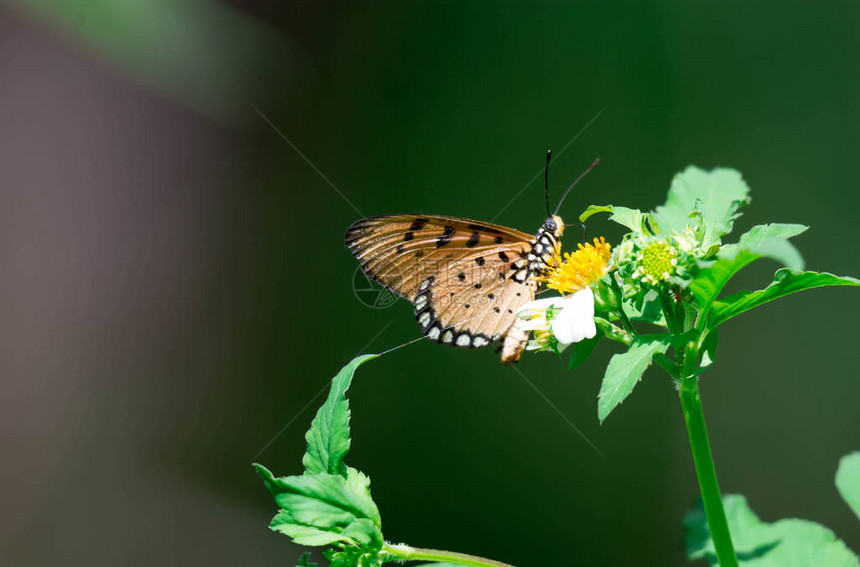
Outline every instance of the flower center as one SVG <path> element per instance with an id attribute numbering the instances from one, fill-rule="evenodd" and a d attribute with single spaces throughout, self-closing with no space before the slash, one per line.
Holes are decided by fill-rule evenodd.
<path id="1" fill-rule="evenodd" d="M 611 247 L 603 238 L 594 238 L 593 244 L 584 244 L 580 243 L 577 250 L 572 253 L 565 253 L 563 262 L 556 260 L 555 265 L 548 274 L 537 279 L 546 283 L 549 288 L 554 289 L 562 293 L 573 293 L 591 285 L 605 273 Z"/>
<path id="2" fill-rule="evenodd" d="M 650 281 L 654 282 L 662 280 L 667 280 L 674 271 L 677 264 L 677 251 L 666 242 L 656 242 L 649 245 L 642 250 L 639 262 L 642 275 Z"/>

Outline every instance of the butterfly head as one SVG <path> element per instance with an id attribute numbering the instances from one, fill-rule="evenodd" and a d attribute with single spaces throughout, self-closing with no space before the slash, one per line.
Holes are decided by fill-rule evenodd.
<path id="1" fill-rule="evenodd" d="M 545 220 L 542 227 L 542 231 L 545 233 L 552 234 L 555 239 L 559 240 L 563 234 L 564 226 L 562 218 L 557 215 L 552 215 Z"/>

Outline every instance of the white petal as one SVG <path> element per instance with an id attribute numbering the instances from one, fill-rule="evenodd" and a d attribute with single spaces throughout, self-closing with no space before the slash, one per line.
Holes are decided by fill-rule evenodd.
<path id="1" fill-rule="evenodd" d="M 578 342 L 587 338 L 593 338 L 596 334 L 596 327 L 594 321 L 594 295 L 589 286 L 565 299 L 562 310 L 552 321 L 552 331 L 559 342 L 567 344 Z"/>

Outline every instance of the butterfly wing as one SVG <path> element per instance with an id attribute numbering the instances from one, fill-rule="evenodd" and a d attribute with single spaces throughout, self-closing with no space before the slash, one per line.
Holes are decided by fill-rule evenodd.
<path id="1" fill-rule="evenodd" d="M 466 348 L 479 348 L 503 338 L 509 361 L 518 359 L 527 334 L 516 330 L 516 313 L 520 306 L 533 299 L 537 285 L 533 280 L 527 259 L 536 242 L 536 237 L 504 226 L 452 217 L 429 215 L 393 215 L 364 219 L 352 225 L 346 232 L 346 242 L 353 254 L 358 258 L 365 273 L 399 295 L 413 302 L 416 317 L 425 335 L 436 342 Z"/>

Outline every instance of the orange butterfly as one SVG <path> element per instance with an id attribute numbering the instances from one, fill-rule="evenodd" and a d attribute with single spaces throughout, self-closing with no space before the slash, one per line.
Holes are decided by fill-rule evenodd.
<path id="1" fill-rule="evenodd" d="M 547 274 L 559 256 L 564 223 L 557 214 L 550 214 L 534 236 L 505 226 L 455 217 L 432 215 L 388 215 L 361 219 L 346 230 L 345 241 L 367 275 L 402 297 L 413 303 L 415 315 L 424 335 L 435 342 L 463 348 L 480 348 L 499 341 L 502 363 L 516 363 L 525 348 L 529 332 L 522 328 L 524 321 L 515 317 L 519 308 L 534 299 L 539 284 L 536 278 Z M 575 184 L 600 161 L 596 160 L 568 189 L 559 204 Z"/>

